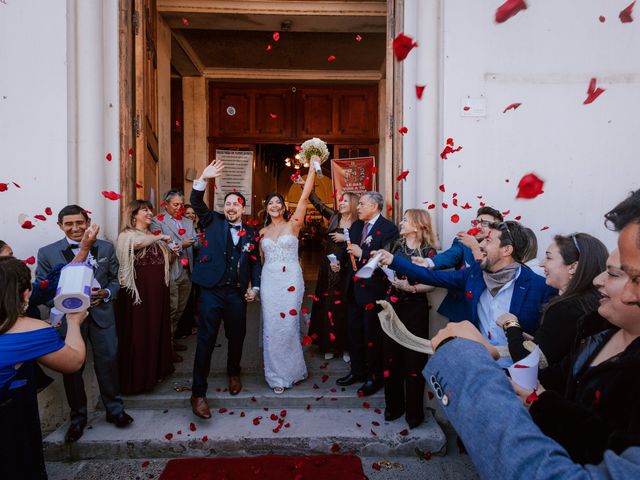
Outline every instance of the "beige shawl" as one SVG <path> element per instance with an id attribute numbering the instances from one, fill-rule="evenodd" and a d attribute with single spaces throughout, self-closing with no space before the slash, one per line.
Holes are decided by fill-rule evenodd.
<path id="1" fill-rule="evenodd" d="M 376 301 L 383 308 L 378 314 L 383 331 L 390 337 L 398 343 L 406 348 L 422 353 L 433 355 L 434 351 L 430 340 L 424 339 L 413 335 L 402 323 L 389 302 L 382 300 Z M 507 347 L 495 347 L 501 357 L 509 357 L 510 355 Z"/>
<path id="2" fill-rule="evenodd" d="M 136 274 L 134 265 L 136 254 L 134 247 L 136 243 L 152 234 L 150 233 L 145 233 L 132 229 L 126 229 L 118 235 L 116 253 L 119 263 L 118 278 L 120 285 L 126 289 L 133 297 L 135 305 L 140 304 L 141 300 L 135 281 Z M 169 276 L 170 264 L 174 257 L 164 241 L 159 239 L 154 243 L 161 248 L 164 258 L 165 284 L 169 286 Z M 145 255 L 147 247 L 145 247 L 139 252 L 140 257 Z"/>

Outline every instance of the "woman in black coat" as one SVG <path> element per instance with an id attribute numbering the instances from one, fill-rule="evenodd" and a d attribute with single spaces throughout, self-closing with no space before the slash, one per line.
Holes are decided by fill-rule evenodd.
<path id="1" fill-rule="evenodd" d="M 322 216 L 328 220 L 328 229 L 322 244 L 323 250 L 318 276 L 310 320 L 308 335 L 312 338 L 312 342 L 318 346 L 321 353 L 325 354 L 325 359 L 331 359 L 334 355 L 346 354 L 347 346 L 346 319 L 346 301 L 344 287 L 344 280 L 347 273 L 344 268 L 337 272 L 331 270 L 329 260 L 326 256 L 333 254 L 339 258 L 346 247 L 344 232 L 357 218 L 358 195 L 353 193 L 344 193 L 338 198 L 337 211 L 327 207 L 313 191 L 308 199 Z M 295 183 L 305 182 L 299 176 Z M 345 362 L 349 358 L 345 355 Z"/>
<path id="2" fill-rule="evenodd" d="M 541 370 L 539 377 L 541 383 L 533 394 L 514 384 L 514 389 L 529 408 L 532 418 L 544 433 L 560 443 L 568 452 L 575 462 L 594 464 L 601 462 L 605 450 L 610 449 L 619 454 L 629 446 L 640 445 L 640 310 L 637 306 L 624 304 L 621 299 L 623 289 L 628 277 L 621 269 L 619 253 L 615 250 L 609 257 L 606 270 L 594 280 L 600 295 L 600 305 L 597 312 L 587 316 L 585 324 L 592 323 L 594 315 L 598 314 L 611 323 L 612 327 L 588 337 L 577 340 L 574 349 L 561 364 Z"/>
<path id="3" fill-rule="evenodd" d="M 556 235 L 545 253 L 545 257 L 539 264 L 545 270 L 546 284 L 558 290 L 559 294 L 545 306 L 540 325 L 532 341 L 539 346 L 546 359 L 548 365 L 553 365 L 561 361 L 569 353 L 580 327 L 580 320 L 587 313 L 597 309 L 599 296 L 593 282 L 594 278 L 604 271 L 608 253 L 604 244 L 593 236 L 583 233 L 578 233 L 566 236 Z M 508 313 L 501 316 L 497 321 L 505 330 L 512 359 L 517 362 L 530 353 L 523 345 L 524 337 L 516 316 Z"/>

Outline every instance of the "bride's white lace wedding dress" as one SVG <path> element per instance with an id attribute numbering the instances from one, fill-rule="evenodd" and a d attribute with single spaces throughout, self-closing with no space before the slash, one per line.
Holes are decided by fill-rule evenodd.
<path id="1" fill-rule="evenodd" d="M 307 377 L 307 371 L 302 350 L 299 315 L 304 293 L 304 280 L 298 258 L 298 238 L 291 234 L 283 234 L 275 241 L 264 237 L 261 242 L 264 259 L 261 277 L 261 304 L 263 327 L 263 349 L 265 376 L 268 385 L 272 388 L 279 387 L 288 388 Z"/>

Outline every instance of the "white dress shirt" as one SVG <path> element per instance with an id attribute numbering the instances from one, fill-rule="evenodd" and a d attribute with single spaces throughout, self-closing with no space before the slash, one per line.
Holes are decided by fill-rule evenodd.
<path id="1" fill-rule="evenodd" d="M 520 274 L 522 268 L 518 268 L 513 279 L 508 282 L 499 290 L 495 296 L 492 296 L 488 289 L 484 290 L 479 299 L 478 308 L 479 327 L 481 332 L 491 345 L 496 346 L 506 346 L 508 343 L 506 336 L 502 328 L 496 324 L 497 318 L 501 315 L 509 312 L 511 302 L 515 286 L 515 282 Z M 508 367 L 513 363 L 510 357 L 499 359 L 498 364 L 503 367 Z"/>

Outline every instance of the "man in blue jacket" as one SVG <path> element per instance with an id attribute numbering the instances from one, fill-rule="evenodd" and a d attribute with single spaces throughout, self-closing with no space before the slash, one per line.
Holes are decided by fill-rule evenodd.
<path id="1" fill-rule="evenodd" d="M 472 222 L 472 229 L 467 232 L 461 232 L 456 235 L 450 248 L 438 254 L 432 258 L 426 258 L 423 265 L 437 270 L 442 270 L 454 268 L 458 270 L 468 268 L 475 263 L 479 248 L 479 244 L 488 233 L 490 224 L 503 221 L 503 217 L 500 211 L 488 206 L 483 206 L 478 209 L 476 217 Z M 470 318 L 469 304 L 465 300 L 465 291 L 449 289 L 445 297 L 438 308 L 438 312 L 452 321 L 458 321 Z"/>
<path id="2" fill-rule="evenodd" d="M 598 465 L 580 465 L 573 462 L 567 452 L 556 442 L 542 433 L 516 395 L 503 371 L 487 352 L 487 348 L 496 357 L 497 353 L 469 322 L 450 323 L 431 340 L 436 351 L 422 372 L 426 381 L 443 407 L 445 413 L 463 442 L 481 479 L 502 479 L 525 478 L 529 480 L 542 479 L 615 479 L 640 478 L 640 446 L 629 447 L 619 455 L 610 450 L 605 453 L 603 461 Z"/>
<path id="3" fill-rule="evenodd" d="M 490 225 L 487 235 L 480 245 L 482 260 L 474 263 L 471 267 L 456 271 L 434 271 L 417 265 L 384 251 L 380 262 L 388 265 L 399 274 L 419 283 L 460 290 L 464 291 L 465 301 L 471 314 L 469 320 L 477 327 L 492 345 L 498 346 L 508 345 L 504 330 L 494 322 L 503 313 L 512 313 L 518 317 L 521 328 L 530 335 L 536 332 L 543 305 L 548 302 L 553 290 L 546 286 L 545 280 L 520 263 L 528 240 L 523 228 L 517 221 L 507 221 Z M 506 358 L 499 362 L 504 366 L 510 365 L 510 359 Z"/>

